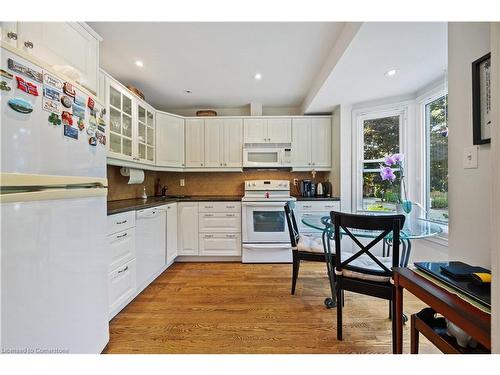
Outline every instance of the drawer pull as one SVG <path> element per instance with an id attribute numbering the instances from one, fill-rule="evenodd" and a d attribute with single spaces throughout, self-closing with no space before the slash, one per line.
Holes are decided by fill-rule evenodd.
<path id="1" fill-rule="evenodd" d="M 233 235 L 226 235 L 226 238 L 234 238 L 237 236 Z"/>
<path id="2" fill-rule="evenodd" d="M 227 217 L 233 217 L 236 215 L 234 214 L 226 214 Z"/>
<path id="3" fill-rule="evenodd" d="M 208 235 L 208 234 L 203 237 L 207 238 L 213 238 L 213 235 Z"/>
<path id="4" fill-rule="evenodd" d="M 119 225 L 127 223 L 127 220 L 122 220 L 124 221 L 116 222 L 117 225 Z"/>
<path id="5" fill-rule="evenodd" d="M 119 274 L 124 272 L 128 270 L 129 268 L 129 266 L 127 266 L 123 269 L 118 271 L 117 273 Z"/>
<path id="6" fill-rule="evenodd" d="M 117 235 L 116 237 L 117 239 L 120 238 L 126 237 L 128 233 L 125 233 L 121 235 Z"/>
<path id="7" fill-rule="evenodd" d="M 204 214 L 204 217 L 212 217 L 215 215 L 211 214 Z"/>
<path id="8" fill-rule="evenodd" d="M 235 208 L 235 206 L 226 206 L 226 208 L 230 209 Z"/>
<path id="9" fill-rule="evenodd" d="M 214 207 L 212 206 L 206 206 L 205 204 L 204 208 L 206 209 L 210 209 Z"/>
<path id="10" fill-rule="evenodd" d="M 304 205 L 303 208 L 312 208 L 312 206 L 308 205 Z"/>

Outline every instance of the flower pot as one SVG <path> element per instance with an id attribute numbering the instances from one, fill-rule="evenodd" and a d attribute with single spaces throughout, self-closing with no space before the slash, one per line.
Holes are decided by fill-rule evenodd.
<path id="1" fill-rule="evenodd" d="M 412 202 L 408 200 L 404 200 L 406 201 L 402 201 L 402 203 L 397 203 L 396 206 L 396 210 L 398 214 L 403 214 L 407 215 L 411 213 L 412 209 Z"/>

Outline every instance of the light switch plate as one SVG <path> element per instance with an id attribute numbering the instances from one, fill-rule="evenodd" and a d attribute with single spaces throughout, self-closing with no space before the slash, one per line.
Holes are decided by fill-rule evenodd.
<path id="1" fill-rule="evenodd" d="M 180 185 L 181 187 L 185 186 L 185 179 L 183 178 L 181 179 L 180 180 Z"/>
<path id="2" fill-rule="evenodd" d="M 463 168 L 466 169 L 474 169 L 478 168 L 478 146 L 470 146 L 472 147 L 468 147 L 464 148 L 463 161 Z"/>

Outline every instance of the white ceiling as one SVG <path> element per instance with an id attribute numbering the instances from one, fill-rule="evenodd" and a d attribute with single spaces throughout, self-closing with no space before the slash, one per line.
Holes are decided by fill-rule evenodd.
<path id="1" fill-rule="evenodd" d="M 106 71 L 124 84 L 132 84 L 143 91 L 148 102 L 159 109 L 198 107 L 232 107 L 241 106 L 254 102 L 261 103 L 265 106 L 299 106 L 307 95 L 312 82 L 332 48 L 344 25 L 338 22 L 310 23 L 179 23 L 163 22 L 153 23 L 96 22 L 88 24 L 104 38 L 100 48 L 100 64 Z M 140 68 L 134 65 L 135 60 L 144 61 L 144 67 Z M 263 78 L 259 81 L 254 79 L 255 72 L 260 72 Z M 186 89 L 192 90 L 192 94 L 185 94 Z"/>
<path id="2" fill-rule="evenodd" d="M 331 112 L 336 105 L 344 103 L 357 103 L 384 98 L 413 93 L 443 76 L 447 67 L 447 23 L 391 23 L 387 22 L 381 23 L 364 23 L 312 101 L 306 106 L 305 111 L 309 113 Z M 397 73 L 394 77 L 388 78 L 383 74 L 391 69 L 396 69 Z"/>

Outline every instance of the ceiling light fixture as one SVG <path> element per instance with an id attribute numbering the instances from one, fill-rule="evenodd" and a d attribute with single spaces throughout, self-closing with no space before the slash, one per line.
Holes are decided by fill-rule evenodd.
<path id="1" fill-rule="evenodd" d="M 394 69 L 392 69 L 390 70 L 386 72 L 385 71 L 385 76 L 388 77 L 392 77 L 396 75 L 397 71 Z"/>
<path id="2" fill-rule="evenodd" d="M 144 65 L 142 61 L 140 60 L 136 60 L 135 63 L 135 65 L 139 67 L 143 67 Z"/>
<path id="3" fill-rule="evenodd" d="M 262 78 L 262 77 L 261 73 L 256 73 L 254 77 L 256 80 L 261 80 Z"/>
<path id="4" fill-rule="evenodd" d="M 191 94 L 193 92 L 190 90 L 185 90 L 186 95 L 187 94 Z"/>

